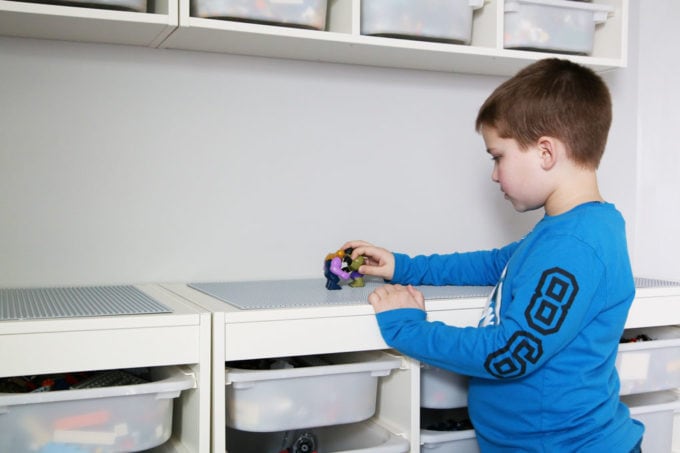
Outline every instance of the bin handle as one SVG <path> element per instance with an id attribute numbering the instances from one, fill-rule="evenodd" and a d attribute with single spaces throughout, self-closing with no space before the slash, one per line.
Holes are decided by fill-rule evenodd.
<path id="1" fill-rule="evenodd" d="M 475 10 L 480 8 L 484 6 L 485 2 L 485 0 L 469 0 L 469 6 L 473 9 Z"/>

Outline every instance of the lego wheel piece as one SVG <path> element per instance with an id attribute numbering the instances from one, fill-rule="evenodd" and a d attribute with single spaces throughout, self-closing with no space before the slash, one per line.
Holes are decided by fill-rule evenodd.
<path id="1" fill-rule="evenodd" d="M 313 453 L 317 451 L 317 441 L 316 437 L 313 433 L 309 432 L 304 432 L 297 437 L 292 446 L 292 453 Z"/>

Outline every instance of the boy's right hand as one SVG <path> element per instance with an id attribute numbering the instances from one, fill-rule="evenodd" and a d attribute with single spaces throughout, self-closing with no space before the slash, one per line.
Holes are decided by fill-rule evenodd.
<path id="1" fill-rule="evenodd" d="M 383 248 L 375 246 L 365 241 L 349 241 L 342 246 L 342 249 L 353 248 L 352 259 L 362 256 L 365 256 L 365 263 L 357 271 L 365 275 L 381 277 L 386 280 L 392 280 L 395 268 L 395 259 L 393 254 L 389 251 Z"/>

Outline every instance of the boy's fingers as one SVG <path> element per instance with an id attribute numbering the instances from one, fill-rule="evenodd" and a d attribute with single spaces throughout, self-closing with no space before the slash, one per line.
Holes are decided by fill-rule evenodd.
<path id="1" fill-rule="evenodd" d="M 349 248 L 355 248 L 365 246 L 370 246 L 371 244 L 365 241 L 359 240 L 353 240 L 345 243 L 341 248 L 343 250 Z"/>

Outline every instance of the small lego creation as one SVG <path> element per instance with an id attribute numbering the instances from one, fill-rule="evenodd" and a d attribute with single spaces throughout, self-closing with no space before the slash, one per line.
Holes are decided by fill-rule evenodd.
<path id="1" fill-rule="evenodd" d="M 341 283 L 348 281 L 349 287 L 364 287 L 364 283 L 363 274 L 358 272 L 359 267 L 364 263 L 365 258 L 361 256 L 353 260 L 351 256 L 353 249 L 349 248 L 344 250 L 339 250 L 334 253 L 329 253 L 326 257 L 324 263 L 324 274 L 326 278 L 326 288 L 329 290 L 337 290 L 341 289 Z"/>

